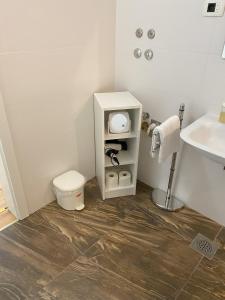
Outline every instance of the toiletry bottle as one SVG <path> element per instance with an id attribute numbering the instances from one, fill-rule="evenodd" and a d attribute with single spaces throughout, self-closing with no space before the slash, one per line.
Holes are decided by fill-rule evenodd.
<path id="1" fill-rule="evenodd" d="M 225 101 L 222 105 L 222 107 L 219 120 L 220 122 L 225 123 Z"/>

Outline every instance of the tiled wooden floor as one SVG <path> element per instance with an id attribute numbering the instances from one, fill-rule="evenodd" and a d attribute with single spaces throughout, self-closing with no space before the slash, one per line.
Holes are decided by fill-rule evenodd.
<path id="1" fill-rule="evenodd" d="M 86 191 L 86 209 L 81 212 L 68 212 L 59 208 L 55 202 L 37 212 L 28 218 L 11 226 L 0 233 L 0 299 L 7 300 L 30 299 L 91 300 L 131 300 L 172 299 L 185 300 L 189 299 L 214 300 L 225 299 L 225 228 L 189 209 L 185 209 L 177 214 L 164 212 L 153 206 L 149 200 L 149 188 L 139 183 L 137 197 L 131 197 L 119 198 L 102 202 L 94 180 L 87 184 Z M 194 251 L 188 246 L 198 232 L 218 241 L 220 248 L 213 260 L 209 261 Z"/>

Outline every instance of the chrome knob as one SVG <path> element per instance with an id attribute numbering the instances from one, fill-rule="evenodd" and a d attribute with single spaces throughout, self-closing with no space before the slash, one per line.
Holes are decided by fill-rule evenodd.
<path id="1" fill-rule="evenodd" d="M 147 34 L 148 38 L 150 39 L 154 39 L 155 37 L 155 30 L 154 29 L 150 29 Z"/>
<path id="2" fill-rule="evenodd" d="M 136 36 L 137 38 L 141 38 L 143 35 L 143 29 L 142 28 L 138 28 L 136 31 Z"/>
<path id="3" fill-rule="evenodd" d="M 144 54 L 146 59 L 149 60 L 151 60 L 152 59 L 154 55 L 152 50 L 151 49 L 147 49 Z"/>
<path id="4" fill-rule="evenodd" d="M 142 50 L 140 48 L 136 48 L 134 51 L 134 57 L 138 59 L 142 56 Z"/>

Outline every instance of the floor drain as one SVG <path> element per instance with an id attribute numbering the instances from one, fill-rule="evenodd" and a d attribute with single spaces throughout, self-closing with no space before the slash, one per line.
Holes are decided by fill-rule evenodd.
<path id="1" fill-rule="evenodd" d="M 191 246 L 191 248 L 204 256 L 210 260 L 213 259 L 213 258 L 216 253 L 218 249 L 218 245 L 217 244 L 206 237 L 199 233 L 193 240 L 190 246 Z"/>

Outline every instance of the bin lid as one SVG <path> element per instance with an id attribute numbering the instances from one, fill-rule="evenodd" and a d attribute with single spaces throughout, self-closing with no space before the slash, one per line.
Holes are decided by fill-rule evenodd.
<path id="1" fill-rule="evenodd" d="M 85 183 L 85 177 L 78 172 L 74 170 L 71 170 L 57 177 L 53 180 L 53 185 L 60 190 L 66 192 L 71 192 L 82 187 Z"/>

